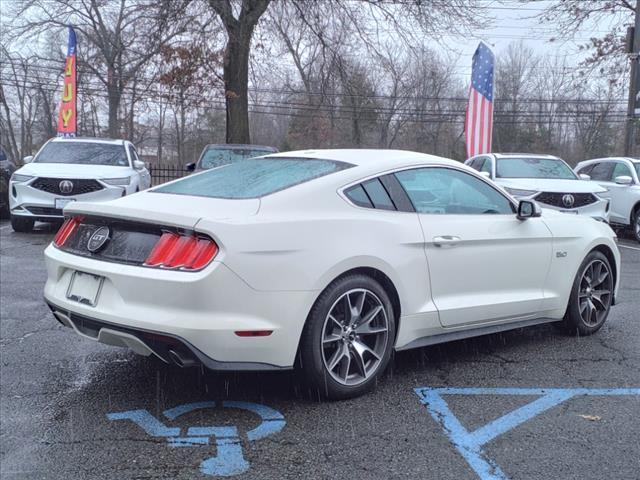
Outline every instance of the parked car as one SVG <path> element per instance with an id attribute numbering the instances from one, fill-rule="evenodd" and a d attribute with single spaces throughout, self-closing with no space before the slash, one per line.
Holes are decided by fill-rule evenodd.
<path id="1" fill-rule="evenodd" d="M 10 180 L 10 192 L 9 199 L 12 228 L 18 232 L 27 232 L 32 230 L 35 221 L 54 222 L 63 220 L 63 208 L 71 202 L 80 201 L 100 202 L 117 198 L 146 189 L 150 186 L 151 178 L 143 162 L 139 160 L 135 147 L 131 142 L 120 140 L 81 138 L 69 139 L 55 138 L 48 141 L 34 157 L 24 158 L 25 165 L 14 172 Z"/>
<path id="2" fill-rule="evenodd" d="M 588 215 L 600 220 L 609 221 L 609 200 L 601 195 L 607 191 L 594 182 L 586 181 L 577 176 L 566 162 L 556 156 L 531 154 L 504 154 L 495 153 L 475 156 L 469 159 L 465 163 L 493 180 L 518 199 L 533 199 L 544 207 L 567 213 Z"/>
<path id="3" fill-rule="evenodd" d="M 602 196 L 610 199 L 611 203 L 610 222 L 631 229 L 637 241 L 640 242 L 640 159 L 624 157 L 606 158 L 596 159 L 580 162 L 575 169 L 576 174 L 587 175 L 594 181 L 607 190 Z"/>
<path id="4" fill-rule="evenodd" d="M 16 169 L 16 165 L 1 145 L 0 148 L 0 217 L 5 218 L 9 216 L 9 180 L 11 176 Z"/>
<path id="5" fill-rule="evenodd" d="M 282 153 L 244 161 L 190 176 L 103 205 L 75 202 L 64 209 L 68 217 L 45 254 L 48 274 L 44 295 L 58 321 L 84 336 L 111 345 L 127 346 L 142 355 L 152 355 L 181 366 L 201 365 L 219 370 L 286 370 L 297 364 L 312 387 L 330 399 L 357 396 L 373 386 L 389 362 L 393 350 L 402 350 L 546 322 L 561 322 L 571 333 L 592 334 L 602 326 L 616 297 L 620 275 L 620 256 L 613 232 L 605 222 L 543 210 L 531 200 L 516 201 L 488 179 L 458 162 L 424 154 L 389 150 L 320 150 Z"/>
<path id="6" fill-rule="evenodd" d="M 193 172 L 198 172 L 237 162 L 239 160 L 256 157 L 278 152 L 276 148 L 268 146 L 237 144 L 211 144 L 206 146 L 197 162 L 189 163 L 185 166 L 187 170 Z"/>

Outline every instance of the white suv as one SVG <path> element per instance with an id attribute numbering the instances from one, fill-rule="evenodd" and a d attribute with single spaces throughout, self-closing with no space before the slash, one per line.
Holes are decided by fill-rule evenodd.
<path id="1" fill-rule="evenodd" d="M 66 204 L 78 200 L 99 202 L 118 198 L 148 188 L 151 182 L 150 175 L 145 166 L 144 162 L 140 161 L 133 144 L 125 140 L 93 139 L 84 138 L 76 139 L 55 138 L 48 141 L 34 157 L 26 157 L 23 161 L 27 164 L 14 172 L 9 183 L 9 203 L 12 228 L 18 232 L 27 232 L 32 230 L 35 221 L 55 222 L 63 219 L 63 209 Z"/>
<path id="2" fill-rule="evenodd" d="M 607 190 L 585 177 L 584 179 L 575 174 L 567 163 L 555 156 L 534 154 L 505 154 L 494 153 L 475 156 L 464 162 L 494 181 L 519 200 L 535 200 L 543 207 L 557 210 L 566 213 L 587 215 L 599 220 L 608 222 L 609 212 L 609 199 L 603 197 Z"/>
<path id="3" fill-rule="evenodd" d="M 595 159 L 581 162 L 575 167 L 575 172 L 581 175 L 588 175 L 591 179 L 608 190 L 603 196 L 607 196 L 611 201 L 610 222 L 623 226 L 631 228 L 636 240 L 640 242 L 640 159 L 635 159 L 624 157 Z"/>

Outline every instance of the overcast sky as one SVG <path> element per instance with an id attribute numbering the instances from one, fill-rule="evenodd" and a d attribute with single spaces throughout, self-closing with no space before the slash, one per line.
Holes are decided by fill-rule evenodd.
<path id="1" fill-rule="evenodd" d="M 572 40 L 565 40 L 560 37 L 555 24 L 541 24 L 536 16 L 542 12 L 545 8 L 554 2 L 550 0 L 541 0 L 534 3 L 523 4 L 515 0 L 511 1 L 502 1 L 486 0 L 486 4 L 489 8 L 489 14 L 493 19 L 493 26 L 489 28 L 476 32 L 476 36 L 463 41 L 458 37 L 452 37 L 445 40 L 446 44 L 451 45 L 461 54 L 458 61 L 460 74 L 470 77 L 471 65 L 471 58 L 480 39 L 484 40 L 492 46 L 498 55 L 511 43 L 521 40 L 526 46 L 531 48 L 538 54 L 550 57 L 567 57 L 567 65 L 576 65 L 585 57 L 585 53 L 579 51 L 578 46 L 585 43 L 593 36 L 600 36 L 610 30 L 610 24 L 597 24 L 591 22 Z"/>

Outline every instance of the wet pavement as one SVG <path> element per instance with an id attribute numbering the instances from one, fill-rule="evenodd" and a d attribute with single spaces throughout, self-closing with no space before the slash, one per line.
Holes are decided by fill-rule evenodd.
<path id="1" fill-rule="evenodd" d="M 551 325 L 535 327 L 396 354 L 393 364 L 372 394 L 344 402 L 320 402 L 292 373 L 246 374 L 216 374 L 198 369 L 182 370 L 156 360 L 82 339 L 55 321 L 42 300 L 45 271 L 42 252 L 54 234 L 45 228 L 31 234 L 15 234 L 4 220 L 0 225 L 0 478 L 5 479 L 189 479 L 221 477 L 261 479 L 305 478 L 312 479 L 379 479 L 416 477 L 439 479 L 640 479 L 640 244 L 622 240 L 623 275 L 619 300 L 602 331 L 589 338 L 564 337 Z M 432 390 L 428 388 L 458 388 L 462 390 Z"/>

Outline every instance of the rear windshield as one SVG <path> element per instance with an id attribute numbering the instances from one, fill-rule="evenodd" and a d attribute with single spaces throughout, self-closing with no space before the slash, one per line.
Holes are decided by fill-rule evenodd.
<path id="1" fill-rule="evenodd" d="M 189 195 L 218 198 L 235 199 L 258 198 L 353 166 L 348 163 L 317 159 L 277 158 L 267 158 L 265 159 L 249 159 L 181 179 L 172 183 L 154 189 L 155 192 Z"/>
<path id="2" fill-rule="evenodd" d="M 528 157 L 520 158 L 507 158 L 497 159 L 496 174 L 496 178 L 538 178 L 561 179 L 576 179 L 577 177 L 568 165 L 563 160 L 555 159 Z"/>
<path id="3" fill-rule="evenodd" d="M 80 142 L 50 142 L 43 147 L 33 162 L 41 163 L 79 164 L 94 165 L 123 166 L 129 166 L 128 159 L 123 145 L 118 145 L 98 143 Z"/>
<path id="4" fill-rule="evenodd" d="M 199 169 L 209 169 L 237 162 L 237 161 L 274 153 L 275 149 L 237 148 L 230 149 L 216 148 L 208 148 L 203 154 L 198 166 Z"/>

